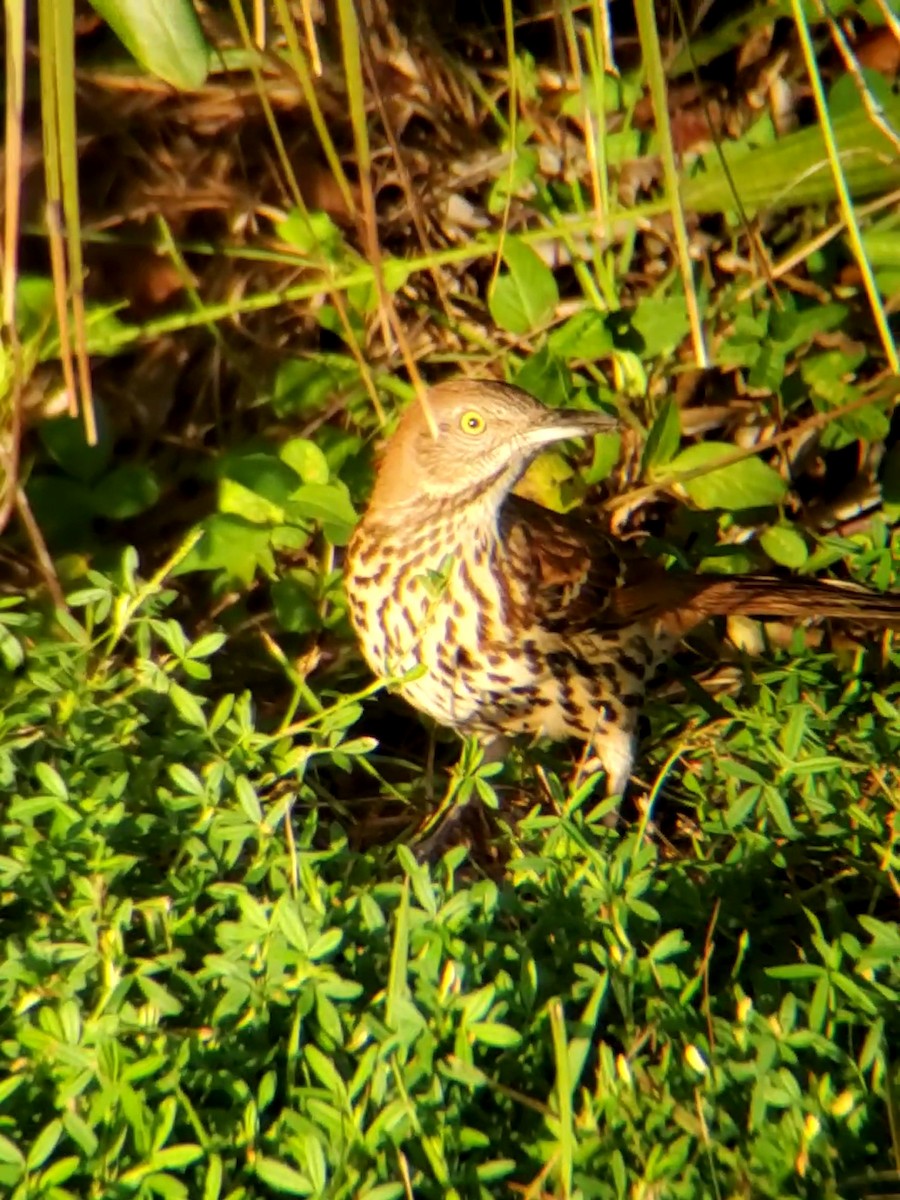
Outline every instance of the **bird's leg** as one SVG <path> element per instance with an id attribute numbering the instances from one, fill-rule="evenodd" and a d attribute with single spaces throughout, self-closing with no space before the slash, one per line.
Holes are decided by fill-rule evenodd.
<path id="1" fill-rule="evenodd" d="M 585 774 L 591 774 L 601 769 L 606 773 L 605 790 L 607 798 L 618 797 L 619 804 L 604 816 L 603 823 L 609 827 L 615 827 L 619 820 L 619 807 L 632 772 L 637 740 L 636 729 L 637 725 L 636 710 L 620 710 L 613 720 L 599 720 L 590 742 L 591 754 L 584 766 Z"/>

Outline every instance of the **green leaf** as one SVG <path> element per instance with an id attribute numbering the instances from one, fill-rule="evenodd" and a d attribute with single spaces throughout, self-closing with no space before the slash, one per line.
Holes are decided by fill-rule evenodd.
<path id="1" fill-rule="evenodd" d="M 206 729 L 206 719 L 201 705 L 195 696 L 179 684 L 172 682 L 169 687 L 169 695 L 173 704 L 181 717 L 187 724 L 202 729 Z"/>
<path id="2" fill-rule="evenodd" d="M 631 315 L 631 327 L 639 333 L 643 341 L 641 353 L 643 359 L 672 353 L 689 333 L 690 327 L 685 298 L 677 295 L 663 298 L 648 297 L 641 300 Z"/>
<path id="3" fill-rule="evenodd" d="M 113 452 L 113 442 L 108 430 L 108 424 L 102 406 L 97 407 L 99 430 L 97 444 L 92 446 L 87 442 L 83 422 L 80 418 L 62 417 L 41 423 L 39 430 L 41 440 L 51 456 L 68 475 L 83 482 L 91 482 L 99 477 L 109 465 Z"/>
<path id="4" fill-rule="evenodd" d="M 56 1147 L 63 1131 L 62 1123 L 58 1118 L 48 1123 L 37 1136 L 31 1146 L 27 1158 L 27 1166 L 30 1171 L 34 1171 L 45 1163 Z"/>
<path id="5" fill-rule="evenodd" d="M 149 71 L 176 88 L 197 89 L 205 82 L 208 70 L 209 50 L 191 0 L 91 0 L 92 5 L 110 26 L 136 60 Z"/>
<path id="6" fill-rule="evenodd" d="M 828 159 L 822 131 L 817 123 L 758 148 L 745 139 L 740 143 L 723 143 L 720 153 L 708 155 L 703 169 L 695 172 L 682 184 L 682 198 L 686 207 L 698 212 L 730 212 L 733 208 L 733 180 L 740 177 L 742 202 L 746 211 L 752 215 L 759 208 L 785 208 L 830 202 L 834 196 L 833 172 L 821 169 Z M 836 117 L 833 123 L 845 183 L 854 199 L 888 192 L 900 184 L 900 161 L 890 138 L 861 105 Z M 900 123 L 900 98 L 890 94 L 882 106 L 886 127 L 896 129 Z"/>
<path id="7" fill-rule="evenodd" d="M 559 292 L 553 273 L 532 249 L 514 237 L 505 241 L 503 257 L 509 271 L 498 276 L 489 295 L 488 303 L 491 316 L 499 327 L 517 335 L 526 334 L 551 320 L 559 301 Z"/>
<path id="8" fill-rule="evenodd" d="M 304 359 L 292 359 L 283 363 L 276 376 L 272 398 L 272 406 L 276 414 L 281 417 L 305 418 L 320 412 L 334 395 L 346 390 L 359 380 L 359 370 L 355 362 L 345 355 L 333 354 L 322 354 Z"/>
<path id="9" fill-rule="evenodd" d="M 289 575 L 278 580 L 272 585 L 271 592 L 276 617 L 283 630 L 295 633 L 306 633 L 319 629 L 322 623 L 317 603 L 306 587 L 293 576 Z"/>
<path id="10" fill-rule="evenodd" d="M 275 454 L 263 451 L 232 455 L 223 465 L 221 483 L 231 482 L 258 496 L 260 500 L 268 502 L 264 507 L 266 511 L 273 512 L 282 508 L 290 498 L 298 483 L 298 475 L 288 464 Z M 241 495 L 236 488 L 233 496 Z M 222 511 L 240 511 L 232 509 L 222 509 Z M 239 513 L 245 517 L 249 514 Z"/>
<path id="11" fill-rule="evenodd" d="M 840 406 L 853 397 L 848 394 L 848 385 L 852 380 L 853 374 L 866 358 L 866 351 L 863 347 L 851 345 L 846 349 L 832 349 L 811 355 L 804 359 L 801 366 L 801 376 L 814 395 L 831 405 Z"/>
<path id="12" fill-rule="evenodd" d="M 68 1134 L 87 1158 L 96 1154 L 99 1143 L 96 1134 L 83 1118 L 73 1112 L 66 1112 L 62 1117 L 63 1126 Z"/>
<path id="13" fill-rule="evenodd" d="M 597 435 L 594 439 L 594 456 L 591 465 L 584 469 L 582 474 L 585 484 L 589 486 L 607 479 L 614 469 L 620 458 L 622 437 L 619 432 Z"/>
<path id="14" fill-rule="evenodd" d="M 147 510 L 157 503 L 160 493 L 160 487 L 155 475 L 149 467 L 136 464 L 125 464 L 112 470 L 96 483 L 91 496 L 92 507 L 97 515 L 117 520 L 125 520 Z"/>
<path id="15" fill-rule="evenodd" d="M 549 350 L 548 346 L 544 345 L 526 358 L 521 367 L 513 376 L 512 383 L 539 398 L 544 403 L 551 407 L 567 405 L 572 393 L 572 375 L 565 362 Z"/>
<path id="16" fill-rule="evenodd" d="M 763 389 L 773 393 L 777 393 L 784 379 L 786 364 L 786 356 L 784 351 L 780 346 L 769 344 L 763 344 L 750 370 L 748 377 L 748 385 L 755 389 Z"/>
<path id="17" fill-rule="evenodd" d="M 382 261 L 382 280 L 387 293 L 393 294 L 405 286 L 414 269 L 405 259 L 387 256 Z"/>
<path id="18" fill-rule="evenodd" d="M 610 329 L 605 315 L 594 309 L 588 309 L 575 314 L 551 332 L 548 338 L 548 346 L 552 354 L 565 360 L 591 361 L 607 356 L 613 349 L 613 335 Z"/>
<path id="19" fill-rule="evenodd" d="M 11 672 L 19 668 L 25 660 L 25 653 L 21 642 L 6 629 L 0 626 L 0 658 L 6 671 Z"/>
<path id="20" fill-rule="evenodd" d="M 678 449 L 681 433 L 679 408 L 674 398 L 670 397 L 664 401 L 647 437 L 642 458 L 641 474 L 652 473 L 652 467 L 663 466 L 671 461 Z"/>
<path id="21" fill-rule="evenodd" d="M 312 1194 L 315 1190 L 311 1181 L 295 1169 L 277 1159 L 266 1157 L 261 1157 L 256 1160 L 253 1168 L 256 1175 L 263 1183 L 277 1191 L 288 1195 L 299 1196 L 307 1196 Z"/>
<path id="22" fill-rule="evenodd" d="M 726 443 L 706 442 L 689 447 L 676 456 L 669 465 L 673 474 L 680 475 L 709 466 L 709 470 L 693 478 L 676 480 L 690 498 L 700 509 L 723 509 L 731 511 L 747 508 L 767 506 L 779 503 L 787 493 L 787 485 L 778 473 L 756 457 L 750 457 L 718 469 L 713 465 L 734 453 L 734 447 Z"/>
<path id="23" fill-rule="evenodd" d="M 157 1151 L 153 1154 L 150 1164 L 154 1171 L 161 1170 L 183 1168 L 197 1161 L 203 1154 L 202 1148 L 198 1144 L 184 1143 L 168 1146 Z"/>
<path id="24" fill-rule="evenodd" d="M 284 219 L 276 223 L 275 227 L 278 237 L 302 253 L 320 262 L 339 265 L 348 252 L 348 247 L 342 232 L 330 216 L 322 211 L 303 212 L 296 208 L 290 210 Z"/>
<path id="25" fill-rule="evenodd" d="M 185 655 L 192 659 L 202 659 L 214 655 L 226 642 L 226 635 L 221 632 L 211 632 L 203 635 L 190 645 Z"/>
<path id="26" fill-rule="evenodd" d="M 16 282 L 15 313 L 17 331 L 23 344 L 43 341 L 46 333 L 56 325 L 55 291 L 52 280 L 45 276 L 35 275 L 21 275 Z"/>
<path id="27" fill-rule="evenodd" d="M 173 574 L 180 575 L 195 571 L 221 570 L 231 579 L 246 586 L 252 581 L 258 569 L 271 577 L 275 567 L 268 528 L 262 525 L 256 525 L 242 518 L 223 513 L 214 514 L 202 523 L 203 537 L 174 569 Z"/>
<path id="28" fill-rule="evenodd" d="M 760 543 L 763 549 L 772 560 L 780 565 L 793 569 L 797 569 L 803 566 L 809 557 L 809 551 L 805 538 L 795 529 L 788 525 L 781 524 L 770 527 L 760 537 Z"/>
<path id="29" fill-rule="evenodd" d="M 312 441 L 306 438 L 297 437 L 283 444 L 279 450 L 279 458 L 294 470 L 304 483 L 328 484 L 330 473 L 328 463 L 322 450 Z"/>
<path id="30" fill-rule="evenodd" d="M 4 1163 L 13 1164 L 24 1168 L 25 1164 L 25 1159 L 18 1147 L 4 1135 L 0 1134 L 0 1163 Z"/>
<path id="31" fill-rule="evenodd" d="M 522 1039 L 520 1034 L 510 1026 L 499 1022 L 483 1021 L 476 1021 L 467 1026 L 467 1030 L 474 1041 L 481 1044 L 498 1048 L 508 1048 L 519 1045 Z"/>
<path id="32" fill-rule="evenodd" d="M 241 808 L 250 821 L 256 825 L 263 824 L 263 811 L 256 792 L 253 786 L 245 776 L 239 776 L 235 782 L 235 792 Z"/>
<path id="33" fill-rule="evenodd" d="M 337 482 L 329 485 L 313 484 L 304 484 L 292 493 L 288 507 L 288 516 L 294 520 L 313 520 L 320 523 L 327 538 L 335 545 L 345 545 L 358 519 L 346 488 L 342 483 Z"/>
<path id="34" fill-rule="evenodd" d="M 232 514 L 259 526 L 269 526 L 283 524 L 286 518 L 285 508 L 271 502 L 263 495 L 230 478 L 223 478 L 219 485 L 218 508 L 224 514 Z"/>
<path id="35" fill-rule="evenodd" d="M 55 798 L 64 801 L 68 799 L 68 791 L 64 780 L 57 770 L 47 762 L 37 762 L 35 766 L 35 775 L 44 791 Z"/>

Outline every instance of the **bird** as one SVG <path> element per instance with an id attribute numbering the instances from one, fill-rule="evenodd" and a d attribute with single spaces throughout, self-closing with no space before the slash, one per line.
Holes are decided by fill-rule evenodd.
<path id="1" fill-rule="evenodd" d="M 760 575 L 718 575 L 668 569 L 633 542 L 608 536 L 578 511 L 560 514 L 512 492 L 533 459 L 552 444 L 618 429 L 619 419 L 599 410 L 549 408 L 521 388 L 493 380 L 453 379 L 436 385 L 405 410 L 380 459 L 370 500 L 346 547 L 345 584 L 350 619 L 372 674 L 395 688 L 411 706 L 464 736 L 474 735 L 489 751 L 515 737 L 573 739 L 585 745 L 587 770 L 605 772 L 607 795 L 621 797 L 633 771 L 639 718 L 649 684 L 686 635 L 711 617 L 737 615 L 792 618 L 845 617 L 900 628 L 900 595 L 836 581 Z"/>

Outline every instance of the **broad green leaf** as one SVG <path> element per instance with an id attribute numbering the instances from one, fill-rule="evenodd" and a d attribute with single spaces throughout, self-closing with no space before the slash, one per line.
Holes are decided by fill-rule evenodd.
<path id="1" fill-rule="evenodd" d="M 503 257 L 508 270 L 498 276 L 490 292 L 488 302 L 491 315 L 499 327 L 515 334 L 524 335 L 545 324 L 551 319 L 559 302 L 559 292 L 553 273 L 533 250 L 522 242 L 512 237 L 507 239 L 504 246 Z"/>
<path id="2" fill-rule="evenodd" d="M 235 454 L 224 462 L 221 471 L 222 478 L 235 481 L 275 506 L 283 506 L 291 496 L 298 483 L 298 475 L 288 464 L 275 454 L 264 451 Z"/>
<path id="3" fill-rule="evenodd" d="M 304 484 L 292 493 L 288 506 L 288 515 L 294 520 L 313 520 L 320 523 L 326 536 L 334 545 L 345 545 L 358 518 L 343 483 L 323 484 Z"/>
<path id="4" fill-rule="evenodd" d="M 62 417 L 41 423 L 39 430 L 40 438 L 50 455 L 68 475 L 83 482 L 91 482 L 97 479 L 109 465 L 113 455 L 113 443 L 102 406 L 97 407 L 99 431 L 98 443 L 92 446 L 87 441 L 83 422 L 81 418 Z"/>
<path id="5" fill-rule="evenodd" d="M 548 338 L 548 346 L 552 354 L 566 360 L 572 359 L 592 361 L 607 356 L 612 350 L 614 345 L 613 336 L 605 315 L 594 309 L 587 309 L 574 315 L 552 331 Z"/>
<path id="6" fill-rule="evenodd" d="M 707 467 L 711 468 L 693 478 L 676 480 L 690 498 L 700 509 L 723 509 L 731 511 L 747 508 L 767 506 L 779 503 L 787 493 L 787 485 L 778 473 L 755 456 L 716 469 L 714 464 L 733 454 L 734 447 L 726 443 L 706 442 L 689 447 L 676 456 L 669 465 L 670 471 L 676 476 Z"/>
<path id="7" fill-rule="evenodd" d="M 92 492 L 92 505 L 97 515 L 116 520 L 126 520 L 150 508 L 159 500 L 160 486 L 154 473 L 149 467 L 138 464 L 123 464 L 102 477 L 96 484 Z"/>
<path id="8" fill-rule="evenodd" d="M 257 825 L 263 822 L 263 811 L 256 791 L 248 779 L 244 776 L 239 776 L 235 782 L 235 792 L 241 808 L 250 821 Z"/>
<path id="9" fill-rule="evenodd" d="M 17 330 L 23 343 L 40 342 L 51 327 L 55 328 L 56 320 L 55 294 L 52 280 L 46 276 L 38 275 L 21 275 L 16 282 L 15 314 Z"/>
<path id="10" fill-rule="evenodd" d="M 269 526 L 284 523 L 286 516 L 285 509 L 271 502 L 263 495 L 230 478 L 220 480 L 218 504 L 219 510 L 224 514 L 232 514 L 259 526 Z"/>
<path id="11" fill-rule="evenodd" d="M 618 462 L 621 451 L 621 433 L 598 434 L 594 439 L 594 456 L 590 466 L 584 469 L 582 474 L 585 484 L 589 486 L 601 482 L 609 477 Z"/>
<path id="12" fill-rule="evenodd" d="M 549 451 L 539 456 L 530 466 L 516 488 L 516 493 L 554 511 L 563 512 L 567 507 L 562 492 L 562 486 L 573 478 L 574 470 L 564 455 L 555 451 Z"/>
<path id="13" fill-rule="evenodd" d="M 392 294 L 404 287 L 413 271 L 413 267 L 403 259 L 389 256 L 382 260 L 382 280 L 388 293 Z"/>
<path id="14" fill-rule="evenodd" d="M 194 659 L 201 659 L 209 657 L 216 653 L 224 644 L 227 639 L 225 634 L 221 632 L 211 632 L 203 635 L 190 645 L 186 653 L 187 657 Z"/>
<path id="15" fill-rule="evenodd" d="M 769 338 L 776 344 L 783 355 L 787 354 L 812 340 L 815 336 L 832 330 L 841 326 L 846 319 L 849 311 L 847 305 L 836 303 L 812 304 L 802 309 L 771 309 L 769 314 L 768 331 Z"/>
<path id="16" fill-rule="evenodd" d="M 215 513 L 203 522 L 203 536 L 184 559 L 175 567 L 173 574 L 180 575 L 194 571 L 221 570 L 230 578 L 245 585 L 250 583 L 259 568 L 267 575 L 274 575 L 274 561 L 267 527 L 254 524 L 241 517 L 225 513 Z"/>
<path id="17" fill-rule="evenodd" d="M 136 60 L 149 71 L 174 87 L 188 90 L 200 88 L 208 75 L 209 49 L 192 3 L 188 0 L 91 0 L 92 5 L 110 26 Z"/>
<path id="18" fill-rule="evenodd" d="M 801 375 L 804 382 L 816 396 L 830 404 L 840 406 L 853 397 L 848 394 L 848 385 L 857 369 L 867 357 L 864 347 L 850 343 L 846 349 L 836 349 L 828 350 L 809 356 L 803 360 L 801 367 Z"/>
<path id="19" fill-rule="evenodd" d="M 685 298 L 677 295 L 663 298 L 647 297 L 639 302 L 631 315 L 631 327 L 640 334 L 644 344 L 641 353 L 643 359 L 672 353 L 689 334 L 690 328 Z"/>
<path id="20" fill-rule="evenodd" d="M 569 402 L 572 392 L 572 375 L 565 361 L 550 351 L 546 344 L 526 358 L 521 367 L 514 375 L 512 382 L 551 407 L 564 406 Z"/>
<path id="21" fill-rule="evenodd" d="M 279 457 L 293 469 L 304 483 L 326 484 L 329 479 L 329 465 L 322 450 L 310 439 L 299 437 L 294 438 L 283 444 L 279 450 Z"/>
<path id="22" fill-rule="evenodd" d="M 37 762 L 35 766 L 35 776 L 46 793 L 56 798 L 64 801 L 68 799 L 68 790 L 64 780 L 57 770 L 50 764 L 45 762 Z"/>
<path id="23" fill-rule="evenodd" d="M 806 541 L 800 532 L 788 525 L 781 524 L 769 527 L 760 537 L 760 543 L 764 551 L 774 562 L 792 569 L 798 569 L 806 563 L 809 553 Z"/>
<path id="24" fill-rule="evenodd" d="M 741 198 L 747 212 L 753 214 L 760 208 L 794 208 L 831 201 L 834 196 L 834 182 L 821 130 L 817 124 L 782 137 L 768 145 L 755 147 L 746 139 L 739 144 L 723 143 L 724 165 L 719 154 L 709 154 L 702 170 L 685 179 L 681 195 L 685 206 L 698 212 L 729 212 L 733 209 L 732 180 L 739 179 Z M 900 185 L 900 159 L 888 133 L 883 132 L 862 105 L 837 117 L 833 123 L 844 180 L 853 199 L 887 192 Z M 884 122 L 889 130 L 900 126 L 900 98 L 892 95 L 883 105 Z"/>

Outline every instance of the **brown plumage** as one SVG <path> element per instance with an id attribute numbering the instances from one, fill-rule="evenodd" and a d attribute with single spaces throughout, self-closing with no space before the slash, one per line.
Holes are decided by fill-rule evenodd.
<path id="1" fill-rule="evenodd" d="M 520 389 L 492 382 L 453 381 L 434 388 L 428 397 L 434 428 L 417 402 L 405 413 L 381 460 L 370 505 L 347 548 L 346 579 L 351 616 L 367 661 L 377 676 L 391 681 L 412 705 L 461 733 L 475 733 L 487 742 L 505 735 L 572 737 L 591 744 L 595 762 L 607 771 L 609 793 L 620 794 L 631 771 L 636 723 L 648 681 L 682 636 L 707 619 L 719 615 L 848 617 L 900 627 L 900 595 L 878 593 L 849 584 L 758 576 L 709 576 L 665 570 L 633 546 L 604 535 L 576 514 L 560 515 L 509 493 L 531 460 L 550 443 L 611 430 L 617 422 L 600 412 L 548 409 Z"/>

